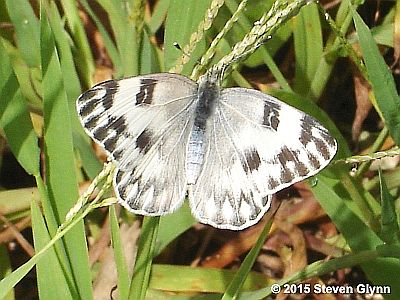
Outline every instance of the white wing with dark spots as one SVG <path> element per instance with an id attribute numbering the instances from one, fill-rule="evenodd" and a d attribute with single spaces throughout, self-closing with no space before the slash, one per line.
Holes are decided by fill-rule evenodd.
<path id="1" fill-rule="evenodd" d="M 209 143 L 202 171 L 196 183 L 191 187 L 190 200 L 193 214 L 200 220 L 216 227 L 237 230 L 245 228 L 257 222 L 269 208 L 272 194 L 296 182 L 300 181 L 317 173 L 328 164 L 336 152 L 336 142 L 322 125 L 313 118 L 294 108 L 270 96 L 257 91 L 241 88 L 230 88 L 221 90 L 220 97 L 213 118 L 213 125 L 206 139 Z"/>
<path id="2" fill-rule="evenodd" d="M 185 164 L 188 136 L 190 131 L 197 90 L 197 84 L 181 75 L 161 73 L 128 78 L 121 80 L 111 80 L 98 84 L 88 91 L 81 95 L 77 101 L 77 108 L 82 124 L 90 136 L 105 149 L 115 162 L 117 167 L 114 179 L 114 185 L 117 197 L 120 203 L 132 212 L 147 215 L 161 215 L 172 212 L 182 204 L 186 191 L 186 177 Z"/>
<path id="3" fill-rule="evenodd" d="M 269 208 L 273 194 L 294 183 L 316 174 L 328 164 L 336 153 L 337 145 L 326 129 L 312 117 L 270 96 L 254 90 L 241 88 L 220 89 L 215 72 L 209 72 L 196 83 L 183 76 L 174 74 L 154 74 L 103 82 L 81 95 L 77 102 L 78 113 L 82 123 L 89 135 L 101 145 L 115 162 L 117 168 L 114 179 L 116 195 L 120 203 L 132 212 L 147 215 L 162 215 L 172 212 L 182 204 L 187 190 L 193 215 L 201 222 L 223 229 L 240 230 L 256 224 Z"/>

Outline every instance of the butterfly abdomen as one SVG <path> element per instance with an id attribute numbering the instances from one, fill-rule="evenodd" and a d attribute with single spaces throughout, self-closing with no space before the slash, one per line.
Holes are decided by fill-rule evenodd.
<path id="1" fill-rule="evenodd" d="M 220 96 L 220 89 L 217 83 L 209 80 L 206 77 L 204 80 L 200 80 L 194 119 L 193 125 L 189 139 L 186 164 L 187 178 L 187 184 L 195 184 L 204 164 L 204 159 L 207 148 L 207 144 L 208 138 L 213 122 L 212 122 L 215 109 L 218 100 Z"/>

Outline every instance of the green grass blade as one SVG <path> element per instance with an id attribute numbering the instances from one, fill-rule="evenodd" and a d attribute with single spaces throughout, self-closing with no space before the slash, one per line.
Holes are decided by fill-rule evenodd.
<path id="1" fill-rule="evenodd" d="M 154 264 L 152 267 L 152 274 L 149 286 L 152 289 L 176 292 L 190 292 L 213 293 L 223 293 L 226 289 L 227 283 L 233 281 L 237 274 L 237 270 L 233 270 L 199 267 L 181 266 L 162 264 Z M 253 271 L 248 274 L 242 288 L 242 289 L 246 291 L 256 290 L 272 282 L 266 275 Z"/>
<path id="2" fill-rule="evenodd" d="M 51 29 L 54 33 L 55 40 L 60 59 L 60 65 L 63 72 L 63 81 L 68 101 L 72 129 L 74 146 L 78 149 L 81 155 L 83 167 L 89 177 L 93 178 L 100 172 L 102 167 L 93 152 L 92 144 L 90 139 L 84 131 L 76 113 L 76 100 L 81 92 L 79 77 L 74 64 L 74 56 L 72 53 L 70 46 L 70 42 L 68 39 L 68 35 L 63 26 L 63 22 L 59 13 L 56 5 L 53 1 L 45 5 Z"/>
<path id="3" fill-rule="evenodd" d="M 0 200 L 1 214 L 7 215 L 19 212 L 30 209 L 31 200 L 40 201 L 40 196 L 37 188 L 31 187 L 33 188 L 25 188 L 6 190 L 0 192 Z"/>
<path id="4" fill-rule="evenodd" d="M 324 209 L 335 223 L 338 228 L 345 238 L 351 248 L 355 251 L 373 249 L 382 242 L 379 238 L 363 221 L 358 214 L 356 214 L 353 210 L 349 208 L 348 203 L 352 201 L 344 196 L 339 196 L 338 193 L 343 195 L 344 188 L 340 181 L 336 179 L 331 179 L 322 175 L 318 175 L 318 183 L 312 187 L 313 192 L 319 200 Z"/>
<path id="5" fill-rule="evenodd" d="M 114 255 L 117 271 L 118 279 L 117 283 L 119 296 L 119 299 L 128 299 L 129 291 L 129 276 L 124 250 L 122 246 L 121 238 L 118 224 L 118 220 L 115 211 L 115 207 L 112 205 L 109 209 L 109 214 L 111 229 L 111 238 Z"/>
<path id="6" fill-rule="evenodd" d="M 107 49 L 107 52 L 114 66 L 117 70 L 122 68 L 122 64 L 120 55 L 117 48 L 113 41 L 111 36 L 110 35 L 107 31 L 105 27 L 101 22 L 100 20 L 93 11 L 87 1 L 88 0 L 81 0 L 80 2 L 81 4 L 92 19 L 96 25 L 96 27 L 100 34 L 103 40 L 105 48 Z M 119 78 L 118 74 L 117 74 L 116 78 Z"/>
<path id="7" fill-rule="evenodd" d="M 72 295 L 70 289 L 71 283 L 67 282 L 67 276 L 64 276 L 61 265 L 59 263 L 56 252 L 54 248 L 50 248 L 45 255 L 45 260 L 41 260 L 37 262 L 36 267 L 38 286 L 39 297 L 44 300 L 49 299 L 76 299 L 77 295 Z M 32 221 L 32 228 L 35 248 L 37 252 L 41 249 L 51 240 L 45 224 L 44 220 L 36 203 L 32 201 L 31 209 Z M 53 284 L 49 284 L 50 281 Z"/>
<path id="8" fill-rule="evenodd" d="M 183 48 L 188 44 L 192 33 L 196 31 L 199 23 L 204 17 L 204 15 L 212 0 L 197 1 L 199 0 L 188 0 L 184 1 L 176 0 L 171 0 L 167 16 L 165 28 L 165 40 L 164 45 L 165 49 L 164 53 L 165 57 L 165 69 L 168 70 L 175 66 L 178 57 L 182 56 L 182 52 L 174 47 L 172 43 L 176 42 Z M 184 66 L 182 73 L 189 76 L 196 62 L 204 52 L 206 48 L 206 44 L 204 38 L 203 38 L 202 42 L 198 43 L 196 49 L 191 55 L 189 63 Z"/>
<path id="9" fill-rule="evenodd" d="M 9 275 L 0 281 L 0 299 L 4 299 L 4 298 L 13 288 L 17 283 L 21 281 L 23 277 L 25 277 L 28 272 L 34 267 L 39 257 L 35 256 L 29 260 L 29 261 L 18 268 Z"/>
<path id="10" fill-rule="evenodd" d="M 77 2 L 73 0 L 62 0 L 61 3 L 63 7 L 65 15 L 67 19 L 67 24 L 71 33 L 71 36 L 74 41 L 74 56 L 76 61 L 77 61 L 76 65 L 82 78 L 85 85 L 90 86 L 92 83 L 92 75 L 95 69 L 93 56 L 90 48 L 90 44 L 86 36 L 85 30 L 83 24 L 79 15 Z M 56 2 L 50 2 L 54 6 Z"/>
<path id="11" fill-rule="evenodd" d="M 48 17 L 49 24 L 53 33 L 58 53 L 59 53 L 60 64 L 63 71 L 64 77 L 64 81 L 63 79 L 64 86 L 68 100 L 69 106 L 70 111 L 75 111 L 75 101 L 80 94 L 81 90 L 78 74 L 73 63 L 74 57 L 71 51 L 69 37 L 63 26 L 63 21 L 54 2 L 42 2 L 44 3 L 47 19 Z M 75 120 L 79 123 L 77 116 L 73 118 L 71 113 L 71 120 Z"/>
<path id="12" fill-rule="evenodd" d="M 94 207 L 89 207 L 84 211 L 77 215 L 75 219 L 68 220 L 68 224 L 67 222 L 62 229 L 58 230 L 54 237 L 40 250 L 30 259 L 25 263 L 12 272 L 9 276 L 0 281 L 0 299 L 3 299 L 4 296 L 30 271 L 50 248 L 57 245 L 55 244 L 67 233 L 83 220 L 83 219 Z M 42 185 L 41 189 L 45 188 Z M 40 186 L 39 182 L 37 186 Z"/>
<path id="13" fill-rule="evenodd" d="M 156 2 L 154 10 L 149 23 L 148 22 L 148 27 L 150 31 L 151 34 L 155 34 L 157 30 L 161 27 L 164 21 L 170 4 L 170 0 L 161 0 Z"/>
<path id="14" fill-rule="evenodd" d="M 174 213 L 163 216 L 160 219 L 160 224 L 158 232 L 157 241 L 157 247 L 155 251 L 156 255 L 160 254 L 163 249 L 171 242 L 181 234 L 185 231 L 192 227 L 192 226 L 198 222 L 193 218 L 188 204 L 186 200 L 181 208 Z"/>
<path id="15" fill-rule="evenodd" d="M 157 235 L 159 223 L 159 217 L 144 217 L 142 226 L 137 255 L 132 278 L 130 285 L 129 300 L 144 300 L 146 295 L 150 279 L 150 275 L 156 242 Z"/>
<path id="16" fill-rule="evenodd" d="M 69 107 L 65 90 L 64 85 L 63 75 L 55 45 L 54 37 L 43 9 L 41 11 L 41 51 L 42 71 L 44 114 L 44 145 L 46 165 L 46 182 L 52 211 L 56 211 L 56 218 L 59 225 L 64 218 L 66 214 L 73 205 L 78 196 L 78 190 L 75 172 L 75 165 L 72 140 L 72 134 L 69 113 Z M 76 226 L 64 237 L 65 256 L 69 269 L 65 272 L 70 272 L 75 281 L 74 283 L 80 297 L 87 299 L 92 299 L 91 278 L 89 267 L 86 242 L 83 221 Z M 62 153 L 62 159 L 59 158 Z"/>
<path id="17" fill-rule="evenodd" d="M 98 207 L 98 202 L 92 201 L 87 207 L 83 207 L 77 212 L 73 218 L 68 219 L 59 227 L 51 240 L 40 250 L 36 252 L 34 256 L 21 266 L 15 270 L 7 277 L 0 281 L 0 299 L 2 299 L 35 265 L 43 256 L 47 251 L 53 247 L 57 247 L 57 242 L 78 225 L 80 225 L 84 217 L 96 207 Z M 94 181 L 97 187 L 103 180 L 107 180 L 101 188 L 108 189 L 111 184 L 111 177 L 108 177 L 113 164 L 109 164 L 99 175 Z M 42 205 L 46 197 L 48 196 L 40 176 L 37 179 L 37 183 L 42 199 Z M 59 253 L 57 257 L 60 257 Z M 63 270 L 66 270 L 65 266 Z M 94 186 L 92 186 L 93 190 Z"/>
<path id="18" fill-rule="evenodd" d="M 378 259 L 381 251 L 375 250 L 369 250 L 354 254 L 347 255 L 327 261 L 317 261 L 307 266 L 303 269 L 277 282 L 280 287 L 287 283 L 293 283 L 303 281 L 307 279 L 321 276 L 335 271 L 341 269 L 347 268 Z M 243 293 L 239 299 L 242 300 L 253 300 L 264 299 L 272 294 L 270 285 L 267 287 L 256 291 Z M 400 254 L 397 248 L 396 250 L 391 252 L 389 257 L 395 258 Z M 383 247 L 387 248 L 385 244 Z"/>
<path id="19" fill-rule="evenodd" d="M 353 8 L 352 12 L 355 25 L 368 74 L 376 100 L 391 134 L 397 145 L 400 145 L 400 99 L 397 93 L 396 87 L 394 79 L 381 55 L 369 29 L 355 10 Z"/>
<path id="20" fill-rule="evenodd" d="M 283 90 L 290 92 L 291 88 L 283 75 L 274 61 L 271 55 L 267 49 L 267 47 L 261 46 L 257 52 L 261 56 L 263 61 L 267 66 L 270 71 L 277 81 L 281 86 Z M 252 22 L 248 19 L 246 15 L 241 15 L 238 22 L 241 26 L 245 32 L 249 32 L 253 26 Z M 232 14 L 237 10 L 238 4 L 233 0 L 227 0 L 225 4 L 229 9 Z M 273 39 L 268 42 L 268 50 L 270 46 L 271 48 L 271 43 L 275 43 Z"/>
<path id="21" fill-rule="evenodd" d="M 340 40 L 333 31 L 328 38 L 326 45 L 324 49 L 324 54 L 321 58 L 318 64 L 315 74 L 311 83 L 309 92 L 307 96 L 308 97 L 315 100 L 319 99 L 323 92 L 332 72 L 339 54 L 337 52 L 338 47 L 340 44 Z M 344 35 L 346 33 L 351 22 L 351 15 L 349 12 L 348 5 L 343 0 L 340 4 L 336 17 L 336 24 L 340 29 L 340 30 Z M 332 51 L 335 51 L 334 56 L 333 54 L 328 57 L 327 53 L 331 54 Z"/>
<path id="22" fill-rule="evenodd" d="M 371 33 L 373 36 L 376 43 L 382 45 L 389 47 L 394 47 L 393 39 L 394 23 L 386 23 L 388 24 L 383 24 L 375 27 L 371 29 Z"/>
<path id="23" fill-rule="evenodd" d="M 0 245 L 0 276 L 1 280 L 3 279 L 11 273 L 11 264 L 6 246 L 4 245 Z M 10 290 L 9 293 L 4 296 L 3 300 L 11 300 L 15 299 L 15 295 L 13 290 Z"/>
<path id="24" fill-rule="evenodd" d="M 390 194 L 385 181 L 382 175 L 382 171 L 379 169 L 379 177 L 381 189 L 380 188 L 381 196 L 382 213 L 381 220 L 381 230 L 380 234 L 382 239 L 388 244 L 399 244 L 400 231 L 396 212 L 395 207 L 395 201 L 394 197 Z"/>
<path id="25" fill-rule="evenodd" d="M 343 235 L 354 253 L 358 253 L 362 251 L 373 250 L 384 243 L 376 233 L 369 228 L 363 220 L 348 207 L 347 203 L 352 201 L 342 194 L 339 181 L 326 177 L 322 175 L 318 175 L 318 181 L 316 185 L 312 187 L 314 193 L 321 205 L 336 225 L 339 230 Z M 392 295 L 386 295 L 386 299 L 398 299 L 400 296 L 400 287 L 398 284 L 398 279 L 391 275 L 400 273 L 400 261 L 392 258 L 377 258 L 377 259 L 366 262 L 360 265 L 371 281 L 377 285 L 390 285 L 392 289 Z M 341 193 L 338 196 L 337 192 Z"/>
<path id="26" fill-rule="evenodd" d="M 272 224 L 272 218 L 265 226 L 256 243 L 249 253 L 246 256 L 235 276 L 232 280 L 222 298 L 220 299 L 224 300 L 237 299 L 246 279 L 249 274 L 262 246 L 263 246 Z"/>
<path id="27" fill-rule="evenodd" d="M 2 44 L 0 44 L 0 125 L 3 129 L 11 149 L 18 161 L 29 174 L 35 175 L 39 174 L 39 157 L 40 151 L 38 147 L 38 141 L 35 133 L 33 127 L 25 100 L 22 95 L 17 79 L 13 71 L 10 60 Z"/>
<path id="28" fill-rule="evenodd" d="M 161 71 L 161 68 L 160 63 L 157 56 L 157 50 L 151 42 L 148 35 L 146 31 L 144 31 L 143 34 L 141 51 L 140 60 L 140 70 L 141 74 L 144 74 L 157 73 Z"/>
<path id="29" fill-rule="evenodd" d="M 323 53 L 323 45 L 322 32 L 317 5 L 320 4 L 311 3 L 302 8 L 297 17 L 293 19 L 293 31 L 295 55 L 296 60 L 295 63 L 295 81 L 294 90 L 301 95 L 307 95 L 311 83 L 314 78 L 318 65 Z"/>
<path id="30" fill-rule="evenodd" d="M 139 54 L 135 27 L 132 21 L 132 16 L 133 12 L 129 10 L 130 5 L 124 2 L 126 1 L 112 0 L 96 0 L 104 9 L 108 14 L 109 19 L 115 39 L 117 48 L 121 59 L 121 66 L 116 66 L 118 76 L 120 75 L 124 76 L 137 75 L 139 71 Z"/>
<path id="31" fill-rule="evenodd" d="M 41 75 L 40 68 L 36 67 L 30 68 L 27 64 L 23 58 L 21 53 L 18 48 L 14 47 L 12 43 L 0 37 L 0 41 L 2 42 L 4 48 L 8 55 L 15 74 L 17 78 L 22 93 L 26 100 L 29 104 L 32 110 L 41 111 L 42 109 L 42 101 L 38 91 L 41 91 Z"/>
<path id="32" fill-rule="evenodd" d="M 40 45 L 39 43 L 40 39 L 40 31 L 39 22 L 36 17 L 34 12 L 30 4 L 23 0 L 6 0 L 7 8 L 10 17 L 12 21 L 15 28 L 16 36 L 18 47 L 21 52 L 22 56 L 27 64 L 31 67 L 40 67 L 40 51 L 39 53 Z"/>

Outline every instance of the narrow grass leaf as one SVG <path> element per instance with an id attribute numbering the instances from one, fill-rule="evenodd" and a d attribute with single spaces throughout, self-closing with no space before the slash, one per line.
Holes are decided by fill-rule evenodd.
<path id="1" fill-rule="evenodd" d="M 43 256 L 47 251 L 53 247 L 57 248 L 57 242 L 80 223 L 83 219 L 94 207 L 89 207 L 85 210 L 76 215 L 75 218 L 69 220 L 69 222 L 60 230 L 55 233 L 54 236 L 49 243 L 45 244 L 43 248 L 35 253 L 35 255 L 25 263 L 12 272 L 9 276 L 0 281 L 0 299 L 2 299 L 35 265 Z M 43 182 L 40 176 L 36 177 L 37 183 L 42 199 L 47 198 L 47 193 L 44 186 Z M 58 257 L 62 263 L 64 261 L 60 258 L 60 254 L 58 254 Z M 67 271 L 66 264 L 63 270 Z M 55 250 L 59 253 L 62 251 Z M 69 276 L 68 274 L 65 275 Z"/>
<path id="2" fill-rule="evenodd" d="M 76 100 L 81 92 L 79 77 L 74 64 L 74 56 L 72 53 L 69 40 L 68 35 L 63 26 L 63 22 L 57 8 L 56 4 L 54 2 L 46 3 L 45 7 L 51 29 L 54 33 L 55 40 L 60 60 L 60 65 L 63 72 L 63 81 L 68 101 L 72 131 L 73 131 L 73 138 L 74 146 L 80 151 L 82 160 L 82 165 L 89 177 L 94 178 L 101 170 L 101 164 L 95 157 L 90 139 L 84 131 L 76 113 Z"/>
<path id="3" fill-rule="evenodd" d="M 114 256 L 115 261 L 117 270 L 118 280 L 118 287 L 119 299 L 128 299 L 129 291 L 129 275 L 125 257 L 124 248 L 123 250 L 121 239 L 118 223 L 118 220 L 116 215 L 114 206 L 110 206 L 109 210 L 109 214 L 111 229 L 111 238 Z"/>
<path id="4" fill-rule="evenodd" d="M 15 189 L 0 191 L 0 214 L 7 215 L 19 212 L 30 209 L 30 201 L 33 199 L 39 202 L 40 198 L 37 188 L 33 187 L 31 188 L 25 188 Z"/>
<path id="5" fill-rule="evenodd" d="M 28 272 L 34 267 L 38 259 L 38 257 L 34 256 L 26 263 L 21 266 L 15 270 L 9 275 L 0 281 L 0 299 L 4 299 L 9 292 L 14 288 L 17 283 L 21 281 L 23 277 L 25 277 Z"/>
<path id="6" fill-rule="evenodd" d="M 319 174 L 317 184 L 312 187 L 313 192 L 326 212 L 336 225 L 339 230 L 343 235 L 354 253 L 358 253 L 362 251 L 375 250 L 378 246 L 383 244 L 383 242 L 374 231 L 373 231 L 348 207 L 347 202 L 352 200 L 344 193 L 340 192 L 343 188 L 338 180 L 328 178 Z M 385 295 L 385 299 L 399 299 L 400 295 L 400 287 L 398 284 L 398 279 L 391 275 L 400 273 L 400 261 L 393 258 L 377 258 L 361 264 L 362 268 L 367 275 L 368 279 L 377 285 L 390 285 L 392 290 L 392 295 Z"/>
<path id="7" fill-rule="evenodd" d="M 160 254 L 163 249 L 171 242 L 181 234 L 198 222 L 192 216 L 187 200 L 174 214 L 170 214 L 160 217 L 160 224 L 158 232 L 157 241 L 157 247 L 155 251 L 155 255 Z"/>
<path id="8" fill-rule="evenodd" d="M 8 251 L 5 244 L 1 244 L 3 245 L 0 245 L 0 279 L 2 279 L 9 275 L 11 272 L 11 265 L 9 257 Z M 13 290 L 10 290 L 8 294 L 4 296 L 3 300 L 11 300 L 15 299 L 15 295 Z"/>
<path id="9" fill-rule="evenodd" d="M 182 266 L 168 265 L 154 264 L 152 267 L 152 274 L 149 286 L 150 289 L 152 289 L 175 292 L 190 292 L 213 293 L 223 293 L 226 289 L 227 283 L 232 282 L 237 274 L 238 271 L 213 268 Z M 272 283 L 272 281 L 264 274 L 252 271 L 247 276 L 242 287 L 243 291 L 249 291 L 259 289 L 267 284 Z"/>
<path id="10" fill-rule="evenodd" d="M 139 66 L 139 54 L 136 34 L 136 30 L 131 17 L 132 11 L 130 11 L 131 6 L 118 0 L 99 0 L 97 1 L 104 9 L 108 15 L 109 19 L 115 39 L 117 48 L 121 59 L 121 65 L 116 67 L 118 76 L 124 76 L 137 75 Z"/>
<path id="11" fill-rule="evenodd" d="M 400 99 L 397 93 L 396 87 L 393 76 L 390 72 L 388 67 L 383 59 L 369 29 L 356 11 L 352 9 L 353 18 L 367 70 L 368 74 L 377 103 L 378 106 L 381 111 L 387 125 L 390 133 L 397 145 L 400 145 Z"/>
<path id="12" fill-rule="evenodd" d="M 13 23 L 15 30 L 18 47 L 23 57 L 27 64 L 31 67 L 36 67 L 40 66 L 40 55 L 39 51 L 40 47 L 39 43 L 40 37 L 40 28 L 39 23 L 31 6 L 30 3 L 23 0 L 6 0 L 7 7 L 8 13 Z"/>
<path id="13" fill-rule="evenodd" d="M 161 27 L 166 17 L 167 12 L 170 4 L 170 0 L 160 0 L 155 3 L 155 5 L 154 10 L 149 23 L 148 22 L 148 27 L 149 29 L 151 34 L 155 34 L 157 30 Z"/>
<path id="14" fill-rule="evenodd" d="M 327 83 L 330 77 L 336 61 L 339 55 L 337 48 L 340 46 L 340 40 L 333 31 L 328 38 L 324 50 L 324 54 L 318 63 L 318 66 L 315 72 L 315 76 L 313 77 L 307 97 L 315 100 L 315 101 L 319 99 L 325 89 Z M 345 1 L 341 1 L 336 16 L 336 24 L 340 29 L 342 33 L 346 33 L 351 23 L 351 15 L 349 11 L 348 5 Z M 327 56 L 327 54 L 333 52 L 331 51 L 335 51 L 334 55 Z M 359 5 L 358 3 L 353 5 Z"/>
<path id="15" fill-rule="evenodd" d="M 320 4 L 311 3 L 303 7 L 297 17 L 292 19 L 293 25 L 293 31 L 295 55 L 295 81 L 294 90 L 301 95 L 306 95 L 310 88 L 311 82 L 313 81 L 318 65 L 323 53 L 323 45 L 322 32 L 317 5 Z"/>
<path id="16" fill-rule="evenodd" d="M 397 245 L 392 245 L 384 244 L 377 247 L 377 251 L 379 254 L 380 255 L 384 257 L 393 257 L 399 259 L 400 259 L 400 245 L 396 244 Z"/>
<path id="17" fill-rule="evenodd" d="M 307 266 L 303 269 L 284 278 L 276 282 L 281 288 L 285 284 L 297 283 L 311 278 L 319 277 L 323 275 L 328 274 L 340 269 L 348 268 L 373 260 L 377 259 L 379 255 L 379 251 L 375 250 L 368 250 L 355 254 L 351 254 L 347 255 L 337 258 L 326 261 L 317 261 Z M 241 300 L 256 300 L 263 299 L 267 297 L 272 295 L 271 286 L 268 286 L 259 290 L 251 292 L 245 292 L 238 298 Z M 391 257 L 395 257 L 394 255 Z"/>
<path id="18" fill-rule="evenodd" d="M 144 217 L 142 225 L 141 233 L 139 241 L 138 250 L 130 287 L 129 300 L 143 300 L 145 299 L 150 279 L 150 275 L 156 242 L 158 229 L 159 225 L 159 217 Z"/>
<path id="19" fill-rule="evenodd" d="M 394 39 L 393 37 L 394 23 L 388 23 L 386 24 L 382 24 L 371 29 L 371 33 L 376 43 L 382 45 L 389 47 L 394 47 L 394 42 L 393 44 Z"/>
<path id="20" fill-rule="evenodd" d="M 379 175 L 381 191 L 381 204 L 382 208 L 381 219 L 381 230 L 380 235 L 383 241 L 388 244 L 399 244 L 399 238 L 400 234 L 398 221 L 396 212 L 395 208 L 395 204 L 394 197 L 390 193 L 386 185 L 386 183 L 382 175 L 382 171 L 379 169 Z"/>
<path id="21" fill-rule="evenodd" d="M 121 58 L 111 36 L 110 35 L 107 31 L 105 27 L 97 16 L 93 11 L 87 1 L 88 0 L 81 0 L 80 2 L 81 4 L 92 19 L 96 25 L 96 27 L 100 34 L 103 40 L 105 48 L 106 48 L 114 67 L 117 69 L 121 69 L 122 65 Z"/>
<path id="22" fill-rule="evenodd" d="M 13 71 L 9 57 L 1 43 L 0 44 L 0 125 L 3 130 L 9 145 L 14 155 L 23 168 L 31 175 L 35 175 L 39 174 L 39 159 L 40 151 L 38 145 L 38 140 L 33 128 L 32 122 L 28 110 L 27 104 L 22 94 L 16 77 Z"/>
<path id="23" fill-rule="evenodd" d="M 70 289 L 71 283 L 67 282 L 67 276 L 64 276 L 61 265 L 59 263 L 56 252 L 54 248 L 50 248 L 45 254 L 45 259 L 37 262 L 36 267 L 39 297 L 44 300 L 49 299 L 76 299 L 77 295 L 73 295 L 73 290 Z M 32 221 L 32 226 L 35 249 L 38 251 L 44 247 L 50 240 L 50 237 L 46 227 L 45 222 L 35 201 L 32 201 L 31 209 Z"/>
<path id="24" fill-rule="evenodd" d="M 184 1 L 176 0 L 171 0 L 167 16 L 165 27 L 165 40 L 164 44 L 165 48 L 164 55 L 165 53 L 165 69 L 168 70 L 176 65 L 177 58 L 181 56 L 182 52 L 174 47 L 174 42 L 176 42 L 180 45 L 182 49 L 188 44 L 192 33 L 197 31 L 197 28 L 200 22 L 204 17 L 206 11 L 210 5 L 211 0 L 197 1 L 199 0 L 188 0 Z M 202 41 L 197 44 L 196 49 L 193 53 L 190 53 L 190 62 L 184 66 L 182 74 L 189 75 L 192 70 L 194 65 L 206 48 L 206 44 L 203 36 Z"/>
<path id="25" fill-rule="evenodd" d="M 250 57 L 256 56 L 260 56 L 277 81 L 281 86 L 283 90 L 288 91 L 292 91 L 288 83 L 276 64 L 273 59 L 269 51 L 270 47 L 278 47 L 270 44 L 284 43 L 278 38 L 271 38 L 266 46 L 262 46 Z M 249 18 L 244 14 L 239 17 L 238 22 L 241 26 L 244 32 L 246 33 L 250 31 L 253 25 L 254 21 L 249 20 Z M 238 5 L 236 1 L 232 0 L 227 0 L 225 4 L 228 8 L 232 15 L 237 9 Z M 246 5 L 251 6 L 251 2 Z M 289 35 L 286 36 L 289 38 Z M 251 58 L 248 59 L 251 60 Z"/>
<path id="26" fill-rule="evenodd" d="M 18 48 L 14 46 L 11 42 L 0 37 L 0 41 L 8 55 L 13 69 L 16 76 L 22 93 L 28 103 L 33 110 L 42 111 L 42 102 L 39 91 L 41 91 L 41 75 L 40 68 L 36 67 L 30 68 L 27 64 L 23 58 L 21 53 Z"/>
<path id="27" fill-rule="evenodd" d="M 351 248 L 355 251 L 373 249 L 382 242 L 376 234 L 360 219 L 359 215 L 355 214 L 352 209 L 349 208 L 347 203 L 351 200 L 345 189 L 339 180 L 335 179 L 331 179 L 321 175 L 319 175 L 317 185 L 312 186 L 312 190 L 324 209 L 335 223 L 338 228 L 345 238 Z"/>
<path id="28" fill-rule="evenodd" d="M 258 256 L 259 252 L 264 244 L 266 238 L 269 232 L 272 222 L 272 218 L 266 225 L 260 235 L 256 243 L 249 253 L 246 256 L 235 276 L 230 283 L 226 291 L 221 299 L 224 300 L 237 299 L 247 277 L 248 276 L 255 261 Z"/>
<path id="29" fill-rule="evenodd" d="M 156 50 L 154 45 L 152 44 L 146 31 L 143 32 L 140 60 L 140 73 L 143 74 L 157 73 L 161 71 L 161 68 L 160 63 L 158 59 Z"/>
<path id="30" fill-rule="evenodd" d="M 63 7 L 63 10 L 67 19 L 67 24 L 72 38 L 74 42 L 74 55 L 77 67 L 85 85 L 92 85 L 92 75 L 95 70 L 94 61 L 91 50 L 89 41 L 86 36 L 85 30 L 83 26 L 83 23 L 79 15 L 78 6 L 75 0 L 65 0 L 60 2 Z M 55 2 L 51 2 L 51 6 L 55 6 Z"/>
<path id="31" fill-rule="evenodd" d="M 46 183 L 52 211 L 56 212 L 56 218 L 59 224 L 65 219 L 65 215 L 74 204 L 78 196 L 78 189 L 75 171 L 75 165 L 72 140 L 72 135 L 69 112 L 69 108 L 64 87 L 64 81 L 52 31 L 50 27 L 43 9 L 41 11 L 41 52 L 43 91 L 44 113 L 44 146 L 46 166 Z M 65 256 L 68 263 L 68 270 L 65 272 L 71 272 L 74 283 L 80 297 L 86 299 L 92 299 L 91 278 L 88 260 L 86 241 L 84 233 L 83 222 L 79 222 L 63 239 L 65 250 Z"/>

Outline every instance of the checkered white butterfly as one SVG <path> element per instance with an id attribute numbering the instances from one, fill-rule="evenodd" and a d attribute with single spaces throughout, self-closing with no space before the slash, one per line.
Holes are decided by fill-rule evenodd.
<path id="1" fill-rule="evenodd" d="M 336 153 L 337 142 L 320 123 L 310 116 L 262 92 L 244 88 L 220 88 L 217 71 L 214 69 L 203 75 L 197 83 L 179 74 L 163 73 L 137 76 L 120 80 L 109 80 L 96 85 L 81 95 L 77 101 L 77 108 L 80 119 L 88 134 L 105 149 L 116 165 L 114 187 L 119 202 L 131 212 L 144 215 L 157 216 L 173 212 L 182 205 L 187 191 L 192 214 L 201 222 L 223 229 L 240 230 L 257 223 L 270 206 L 272 195 L 282 189 L 317 173 L 327 165 Z"/>

